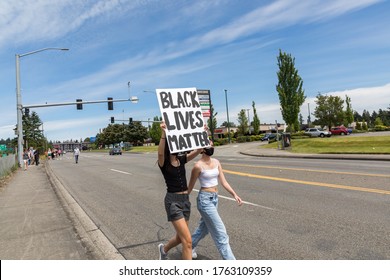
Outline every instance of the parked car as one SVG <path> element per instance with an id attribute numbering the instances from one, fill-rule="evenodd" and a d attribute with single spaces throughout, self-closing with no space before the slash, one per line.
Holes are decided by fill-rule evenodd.
<path id="1" fill-rule="evenodd" d="M 347 129 L 344 127 L 332 127 L 330 130 L 330 132 L 334 135 L 347 135 L 349 134 Z"/>
<path id="2" fill-rule="evenodd" d="M 305 134 L 310 135 L 312 137 L 322 137 L 322 138 L 326 136 L 327 137 L 331 137 L 332 133 L 328 131 L 324 131 L 323 129 L 319 128 L 308 128 L 305 130 Z"/>
<path id="3" fill-rule="evenodd" d="M 109 155 L 122 155 L 122 151 L 120 147 L 115 147 L 111 149 L 110 148 Z"/>
<path id="4" fill-rule="evenodd" d="M 276 138 L 276 134 L 271 133 L 267 133 L 259 140 L 263 141 L 267 141 L 272 140 Z"/>

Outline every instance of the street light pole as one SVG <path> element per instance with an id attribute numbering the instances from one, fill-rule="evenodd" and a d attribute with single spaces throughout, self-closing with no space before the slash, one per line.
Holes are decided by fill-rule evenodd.
<path id="1" fill-rule="evenodd" d="M 250 126 L 250 122 L 249 113 L 250 109 L 245 109 L 247 110 L 248 118 L 248 126 L 249 134 L 251 134 Z"/>
<path id="2" fill-rule="evenodd" d="M 226 108 L 227 114 L 227 118 L 228 134 L 228 140 L 229 144 L 231 143 L 230 130 L 230 122 L 229 118 L 228 105 L 227 92 L 226 88 L 224 91 L 225 91 Z"/>
<path id="3" fill-rule="evenodd" d="M 16 83 L 16 97 L 17 107 L 16 105 L 17 113 L 17 123 L 18 145 L 17 149 L 18 157 L 18 162 L 20 167 L 23 166 L 23 161 L 22 157 L 23 151 L 23 133 L 22 114 L 22 110 L 23 110 L 21 93 L 20 82 L 20 58 L 26 56 L 40 52 L 48 50 L 56 50 L 67 51 L 70 49 L 64 48 L 45 48 L 34 51 L 23 54 L 17 54 L 15 55 Z"/>

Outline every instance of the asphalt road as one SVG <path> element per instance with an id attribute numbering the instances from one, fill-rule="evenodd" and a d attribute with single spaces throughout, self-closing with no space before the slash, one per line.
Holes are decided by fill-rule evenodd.
<path id="1" fill-rule="evenodd" d="M 226 178 L 245 202 L 240 208 L 229 197 L 226 191 L 220 189 L 219 211 L 226 225 L 233 251 L 238 259 L 390 259 L 390 162 L 270 158 L 249 157 L 238 154 L 236 147 L 218 147 L 215 152 L 225 171 Z M 156 161 L 156 154 L 124 154 L 120 156 L 110 156 L 106 153 L 81 153 L 79 164 L 75 164 L 70 153 L 62 159 L 51 162 L 52 169 L 79 204 L 126 259 L 158 259 L 157 245 L 169 239 L 174 233 L 172 226 L 167 222 L 163 202 L 165 191 L 164 182 Z M 210 237 L 208 235 L 201 243 L 198 249 L 199 259 L 221 259 Z M 192 210 L 190 225 L 191 230 L 195 229 L 199 216 L 196 207 L 196 191 L 191 194 Z M 180 259 L 180 247 L 170 253 L 170 259 Z M 189 175 L 193 163 L 189 163 L 186 170 Z"/>

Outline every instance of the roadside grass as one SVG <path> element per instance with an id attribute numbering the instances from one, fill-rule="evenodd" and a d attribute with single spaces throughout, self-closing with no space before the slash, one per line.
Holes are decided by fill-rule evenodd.
<path id="1" fill-rule="evenodd" d="M 329 138 L 314 138 L 292 139 L 292 149 L 288 150 L 294 153 L 328 154 L 390 154 L 390 136 L 370 136 L 360 137 L 338 136 L 333 136 Z M 153 146 L 133 146 L 131 150 L 122 152 L 126 153 L 153 153 L 158 151 L 158 145 Z M 261 148 L 270 148 L 277 149 L 277 143 L 275 142 L 266 145 L 262 145 Z M 103 150 L 91 150 L 94 152 L 100 152 L 109 153 L 108 148 Z"/>
<path id="2" fill-rule="evenodd" d="M 294 153 L 332 154 L 390 154 L 390 136 L 357 137 L 339 136 L 338 137 L 322 138 L 316 138 L 294 139 L 291 140 L 292 143 L 290 151 Z M 265 148 L 277 148 L 277 142 L 262 146 Z"/>
<path id="3" fill-rule="evenodd" d="M 127 152 L 137 152 L 141 153 L 152 152 L 157 152 L 158 148 L 158 145 L 153 145 L 155 146 L 133 146 L 131 150 Z"/>
<path id="4" fill-rule="evenodd" d="M 134 146 L 128 151 L 122 150 L 123 153 L 142 153 L 153 152 L 157 152 L 158 148 L 158 145 L 154 145 L 156 146 Z M 109 149 L 94 149 L 96 150 L 85 151 L 88 152 L 92 152 L 109 153 Z"/>

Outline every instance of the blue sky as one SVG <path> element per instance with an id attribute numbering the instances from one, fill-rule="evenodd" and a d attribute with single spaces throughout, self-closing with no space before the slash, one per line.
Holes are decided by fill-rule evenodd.
<path id="1" fill-rule="evenodd" d="M 76 106 L 52 107 L 32 109 L 38 113 L 44 124 L 45 134 L 49 140 L 83 139 L 97 134 L 99 129 L 107 126 L 111 116 L 120 119 L 147 120 L 160 115 L 156 94 L 148 92 L 158 88 L 182 88 L 193 87 L 210 90 L 219 125 L 226 120 L 225 88 L 228 94 L 230 120 L 235 122 L 240 109 L 250 109 L 248 117 L 253 118 L 252 104 L 254 100 L 261 123 L 282 122 L 277 91 L 277 57 L 280 49 L 295 57 L 295 64 L 300 74 L 307 99 L 301 109 L 302 116 L 307 120 L 309 102 L 312 113 L 315 107 L 315 97 L 319 93 L 352 97 L 352 108 L 360 113 L 365 109 L 370 111 L 388 108 L 390 103 L 390 22 L 388 1 L 372 0 L 306 0 L 254 1 L 220 0 L 211 1 L 125 0 L 106 1 L 52 0 L 1 0 L 0 5 L 0 95 L 1 101 L 0 138 L 14 137 L 13 129 L 16 123 L 16 101 L 15 54 L 22 54 L 48 47 L 70 48 L 68 52 L 49 50 L 20 58 L 22 98 L 22 105 L 69 102 L 80 98 L 84 101 L 101 100 L 111 97 L 122 100 L 136 95 L 140 101 L 136 104 L 125 102 L 114 104 L 114 111 L 108 111 L 106 104 L 84 105 L 84 110 L 76 110 Z"/>

